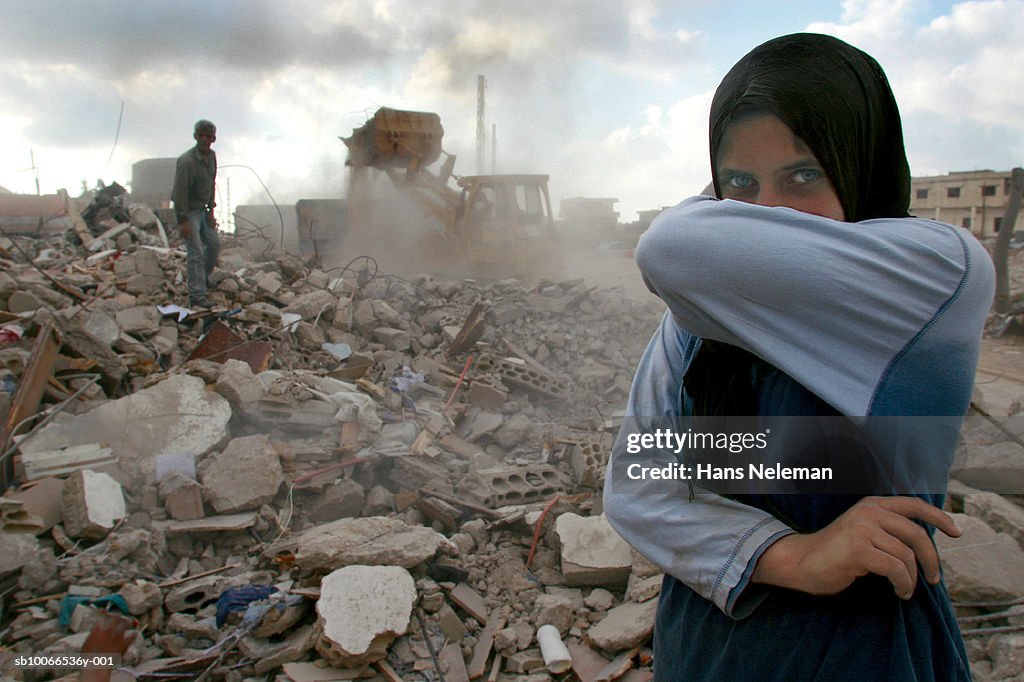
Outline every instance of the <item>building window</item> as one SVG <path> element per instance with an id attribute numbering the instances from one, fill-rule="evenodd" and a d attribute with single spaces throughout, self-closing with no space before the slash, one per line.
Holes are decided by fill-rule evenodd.
<path id="1" fill-rule="evenodd" d="M 994 220 L 994 232 L 998 233 L 1000 230 L 1002 222 L 1002 217 L 995 217 Z"/>
<path id="2" fill-rule="evenodd" d="M 916 189 L 916 199 L 927 199 L 929 191 L 926 187 L 925 189 Z"/>
<path id="3" fill-rule="evenodd" d="M 981 185 L 981 192 L 982 196 L 995 196 L 996 192 L 996 185 Z"/>
<path id="4" fill-rule="evenodd" d="M 960 198 L 960 193 L 961 187 L 948 187 L 947 190 L 947 198 Z"/>
<path id="5" fill-rule="evenodd" d="M 972 221 L 970 217 L 966 217 L 962 219 L 962 227 L 965 228 L 969 229 L 971 227 L 971 223 Z"/>

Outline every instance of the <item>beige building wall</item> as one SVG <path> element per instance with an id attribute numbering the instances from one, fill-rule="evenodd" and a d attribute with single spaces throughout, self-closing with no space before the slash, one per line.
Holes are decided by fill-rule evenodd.
<path id="1" fill-rule="evenodd" d="M 988 170 L 952 172 L 945 175 L 912 178 L 911 201 L 911 213 L 922 218 L 928 218 L 967 228 L 980 238 L 996 236 L 1008 202 L 1010 171 L 1000 172 Z"/>

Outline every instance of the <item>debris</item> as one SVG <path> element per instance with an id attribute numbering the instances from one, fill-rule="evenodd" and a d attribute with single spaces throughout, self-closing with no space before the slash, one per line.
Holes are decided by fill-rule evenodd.
<path id="1" fill-rule="evenodd" d="M 74 472 L 66 481 L 62 493 L 62 514 L 64 527 L 70 537 L 79 538 L 101 539 L 106 536 L 116 523 L 127 515 L 125 503 L 120 484 L 107 474 L 86 470 Z"/>
<path id="2" fill-rule="evenodd" d="M 325 576 L 321 582 L 321 596 L 316 605 L 318 638 L 316 644 L 317 651 L 336 667 L 348 667 L 380 660 L 386 655 L 388 646 L 396 637 L 405 633 L 408 627 L 413 605 L 417 597 L 414 581 L 405 569 L 394 566 L 362 566 L 352 565 L 337 570 Z"/>
<path id="3" fill-rule="evenodd" d="M 569 670 L 572 663 L 572 659 L 568 650 L 562 640 L 558 629 L 553 625 L 545 624 L 538 629 L 536 637 L 541 650 L 545 665 L 552 674 L 561 674 Z"/>

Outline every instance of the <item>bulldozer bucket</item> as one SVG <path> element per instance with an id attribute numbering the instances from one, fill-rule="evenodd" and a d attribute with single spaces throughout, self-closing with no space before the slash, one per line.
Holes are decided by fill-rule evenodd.
<path id="1" fill-rule="evenodd" d="M 440 157 L 443 132 L 439 116 L 435 113 L 398 110 L 382 107 L 361 127 L 354 129 L 351 137 L 341 139 L 349 149 L 348 166 L 403 169 L 414 172 L 426 167 Z"/>

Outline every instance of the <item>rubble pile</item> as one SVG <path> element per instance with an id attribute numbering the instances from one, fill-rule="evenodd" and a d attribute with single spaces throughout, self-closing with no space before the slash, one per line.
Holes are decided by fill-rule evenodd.
<path id="1" fill-rule="evenodd" d="M 159 220 L 111 190 L 89 205 L 73 240 L 0 240 L 0 416 L 4 421 L 5 496 L 0 499 L 0 585 L 3 596 L 2 644 L 13 652 L 77 652 L 103 609 L 130 614 L 139 633 L 122 662 L 137 677 L 267 678 L 306 682 L 362 678 L 394 680 L 651 680 L 650 638 L 662 575 L 615 534 L 601 513 L 600 484 L 634 367 L 662 309 L 580 280 L 555 282 L 406 280 L 378 273 L 366 257 L 331 270 L 315 269 L 291 254 L 261 262 L 228 237 L 212 282 L 213 310 L 185 309 L 184 253 L 166 246 Z M 987 486 L 983 465 L 950 495 L 964 529 L 997 555 L 951 542 L 943 554 L 951 591 L 981 632 L 969 640 L 978 679 L 1002 680 L 1021 654 L 1024 525 L 1020 501 Z M 964 447 L 1003 449 L 1005 440 L 985 431 Z"/>

